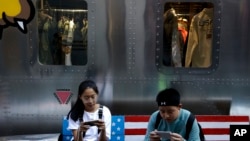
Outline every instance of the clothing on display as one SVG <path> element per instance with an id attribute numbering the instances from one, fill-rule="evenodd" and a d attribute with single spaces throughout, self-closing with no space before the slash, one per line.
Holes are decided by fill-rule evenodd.
<path id="1" fill-rule="evenodd" d="M 201 12 L 195 15 L 192 19 L 189 32 L 188 42 L 186 56 L 185 63 L 185 67 L 209 67 L 211 64 L 212 41 L 213 18 L 213 8 L 204 8 Z"/>
<path id="2" fill-rule="evenodd" d="M 181 67 L 182 65 L 182 58 L 183 54 L 182 53 L 184 42 L 182 38 L 182 36 L 179 30 L 178 29 L 178 18 L 173 8 L 171 8 L 164 13 L 164 26 L 163 39 L 164 37 L 163 44 L 163 64 L 167 66 Z"/>
<path id="3" fill-rule="evenodd" d="M 68 9 L 64 10 L 62 9 L 56 10 L 58 9 L 49 9 L 47 10 L 41 10 L 38 20 L 39 20 L 39 40 L 40 38 L 39 47 L 39 59 L 42 64 L 55 65 L 66 65 L 79 64 L 83 64 L 84 60 L 80 60 L 77 58 L 87 58 L 83 57 L 85 54 L 83 50 L 87 48 L 87 27 L 88 29 L 87 22 L 86 13 L 84 10 L 76 12 L 72 8 L 72 10 Z M 71 53 L 76 48 L 79 53 L 74 53 L 81 56 L 72 56 Z M 73 62 L 71 61 L 74 57 Z M 84 18 L 84 22 L 82 22 L 83 20 Z M 82 56 L 81 54 L 80 52 L 82 52 Z"/>

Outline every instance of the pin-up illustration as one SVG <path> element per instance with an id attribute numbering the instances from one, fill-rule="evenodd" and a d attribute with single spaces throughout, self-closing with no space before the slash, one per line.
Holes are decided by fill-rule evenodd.
<path id="1" fill-rule="evenodd" d="M 0 39 L 2 38 L 3 30 L 3 29 L 8 27 L 10 26 L 17 27 L 21 32 L 26 33 L 27 33 L 27 25 L 33 18 L 35 14 L 35 9 L 33 4 L 31 0 L 0 0 Z"/>

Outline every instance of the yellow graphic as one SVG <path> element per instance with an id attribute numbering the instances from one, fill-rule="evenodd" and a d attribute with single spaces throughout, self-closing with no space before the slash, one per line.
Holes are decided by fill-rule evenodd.
<path id="1" fill-rule="evenodd" d="M 16 27 L 22 32 L 25 33 L 27 33 L 27 26 L 26 26 L 33 18 L 35 14 L 35 9 L 33 4 L 31 0 L 0 0 L 0 40 L 2 37 L 3 29 L 9 27 L 9 26 Z"/>
<path id="2" fill-rule="evenodd" d="M 0 13 L 3 13 L 5 12 L 6 16 L 11 16 L 9 17 L 13 16 L 13 17 L 18 15 L 19 13 L 20 15 L 21 9 L 21 5 L 19 0 L 0 0 Z M 4 18 L 2 16 L 2 14 L 0 14 L 0 19 Z"/>

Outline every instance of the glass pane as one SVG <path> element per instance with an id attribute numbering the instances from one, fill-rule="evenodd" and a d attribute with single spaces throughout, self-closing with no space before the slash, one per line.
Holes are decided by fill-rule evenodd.
<path id="1" fill-rule="evenodd" d="M 166 3 L 164 7 L 163 22 L 163 63 L 165 66 L 180 67 L 184 67 L 205 68 L 209 67 L 212 63 L 212 57 L 213 25 L 213 12 L 214 7 L 212 3 L 204 2 L 175 2 L 173 3 Z"/>
<path id="2" fill-rule="evenodd" d="M 75 65 L 85 65 L 87 62 L 87 49 L 88 43 L 87 39 L 88 25 L 87 9 L 87 5 L 86 1 L 80 0 L 39 0 L 38 3 L 38 22 L 39 44 L 39 63 L 46 65 L 68 65 L 66 66 Z"/>

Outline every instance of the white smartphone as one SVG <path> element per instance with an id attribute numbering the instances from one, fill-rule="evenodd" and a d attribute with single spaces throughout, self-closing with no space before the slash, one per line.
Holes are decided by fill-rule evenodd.
<path id="1" fill-rule="evenodd" d="M 162 138 L 166 139 L 170 139 L 171 132 L 169 131 L 156 131 L 157 134 Z"/>

